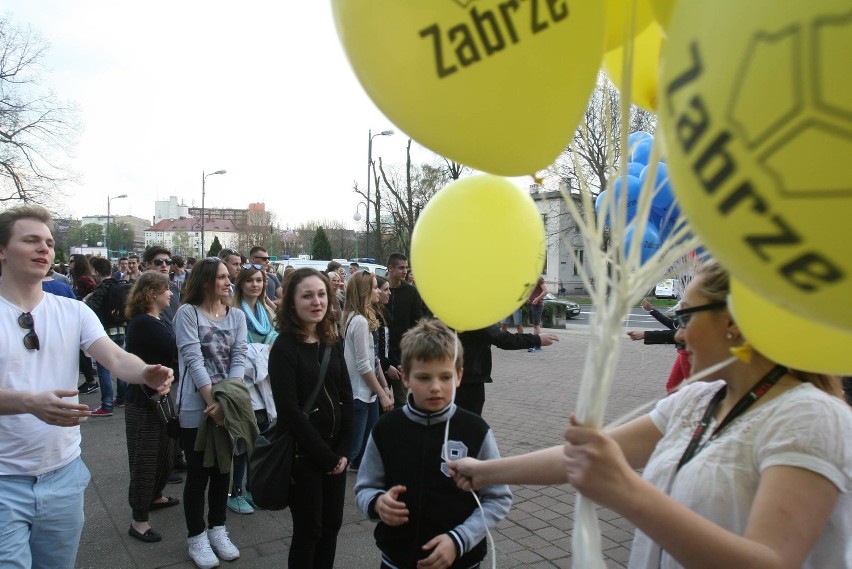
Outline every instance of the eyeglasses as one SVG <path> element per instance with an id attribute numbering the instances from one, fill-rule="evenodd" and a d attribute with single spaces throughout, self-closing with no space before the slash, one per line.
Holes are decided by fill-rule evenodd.
<path id="1" fill-rule="evenodd" d="M 172 265 L 173 263 L 172 259 L 167 259 L 157 258 L 152 261 L 154 265 L 158 266 L 167 265 Z"/>
<path id="2" fill-rule="evenodd" d="M 246 270 L 253 269 L 259 270 L 263 270 L 263 266 L 259 264 L 248 264 L 248 263 L 242 265 L 242 269 Z"/>
<path id="3" fill-rule="evenodd" d="M 263 261 L 269 261 L 270 257 L 266 256 L 260 256 L 256 255 L 251 258 L 256 259 Z"/>
<path id="4" fill-rule="evenodd" d="M 40 345 L 39 338 L 34 329 L 34 320 L 30 312 L 24 312 L 18 318 L 18 322 L 19 326 L 29 331 L 24 337 L 23 340 L 24 345 L 27 350 L 40 350 Z"/>
<path id="5" fill-rule="evenodd" d="M 675 315 L 672 320 L 676 328 L 683 329 L 687 327 L 692 317 L 697 313 L 705 311 L 719 310 L 727 307 L 727 302 L 715 302 L 679 310 L 675 310 Z"/>

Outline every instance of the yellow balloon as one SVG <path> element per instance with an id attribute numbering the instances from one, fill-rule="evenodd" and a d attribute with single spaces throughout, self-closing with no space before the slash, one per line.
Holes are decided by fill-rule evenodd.
<path id="1" fill-rule="evenodd" d="M 799 315 L 755 292 L 733 277 L 731 283 L 731 305 L 735 320 L 746 338 L 754 348 L 769 358 L 788 367 L 804 371 L 837 375 L 852 375 L 852 350 L 847 350 L 852 344 L 852 332 L 819 323 Z"/>
<path id="2" fill-rule="evenodd" d="M 628 38 L 638 34 L 654 21 L 654 14 L 651 8 L 650 0 L 606 0 L 606 25 L 604 51 L 606 52 L 621 47 Z M 635 12 L 635 22 L 632 29 L 634 33 L 630 34 L 629 20 L 634 1 L 636 5 Z"/>
<path id="3" fill-rule="evenodd" d="M 656 23 L 652 23 L 633 39 L 631 102 L 647 110 L 656 111 L 658 98 L 658 82 L 660 55 L 662 44 L 662 35 L 660 27 Z M 622 92 L 624 47 L 620 47 L 606 53 L 604 57 L 604 67 L 613 84 Z"/>
<path id="4" fill-rule="evenodd" d="M 564 0 L 509 2 L 498 0 L 459 1 L 439 0 L 332 0 L 337 30 L 354 71 L 372 100 L 392 121 L 421 144 L 442 155 L 476 169 L 506 176 L 529 175 L 550 165 L 569 143 L 594 87 L 603 47 L 604 12 L 603 0 L 587 0 L 575 3 Z"/>
<path id="5" fill-rule="evenodd" d="M 656 21 L 660 25 L 665 33 L 668 29 L 677 0 L 648 0 Z"/>
<path id="6" fill-rule="evenodd" d="M 540 213 L 529 195 L 506 179 L 489 175 L 477 175 L 458 180 L 439 191 L 422 211 L 412 235 L 411 264 L 416 275 L 418 289 L 424 301 L 433 313 L 450 326 L 460 331 L 480 329 L 495 323 L 514 311 L 526 300 L 536 283 L 545 261 L 545 233 Z M 482 287 L 482 272 L 475 267 L 511 266 Z"/>
<path id="7" fill-rule="evenodd" d="M 852 331 L 852 254 L 848 251 L 852 238 L 852 167 L 852 76 L 844 65 L 852 49 L 852 17 L 849 0 L 806 2 L 799 0 L 680 0 L 669 29 L 660 88 L 662 98 L 659 111 L 672 184 L 683 212 L 713 255 L 754 292 L 817 322 Z"/>

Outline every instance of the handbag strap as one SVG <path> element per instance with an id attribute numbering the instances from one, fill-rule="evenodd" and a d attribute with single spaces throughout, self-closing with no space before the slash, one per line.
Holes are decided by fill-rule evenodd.
<path id="1" fill-rule="evenodd" d="M 320 368 L 319 378 L 308 400 L 302 410 L 305 415 L 309 413 L 318 395 L 320 388 L 324 382 L 330 360 L 331 350 L 331 346 L 326 346 Z"/>

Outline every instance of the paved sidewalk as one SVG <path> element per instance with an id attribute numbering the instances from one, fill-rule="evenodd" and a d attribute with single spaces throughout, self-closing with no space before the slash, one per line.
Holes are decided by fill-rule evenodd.
<path id="1" fill-rule="evenodd" d="M 86 493 L 86 522 L 77 559 L 78 569 L 135 568 L 193 568 L 187 554 L 182 506 L 152 512 L 151 525 L 165 537 L 161 543 L 145 544 L 126 535 L 131 517 L 127 502 L 128 478 L 123 409 L 117 408 L 113 418 L 93 418 L 83 425 L 83 458 L 92 472 L 92 481 Z M 494 383 L 487 386 L 484 417 L 493 427 L 502 455 L 514 455 L 561 442 L 566 418 L 573 409 L 590 338 L 586 330 L 556 330 L 562 341 L 537 353 L 522 351 L 507 352 L 494 348 Z M 571 539 L 574 493 L 568 486 L 544 487 L 515 486 L 512 511 L 493 534 L 497 551 L 497 567 L 571 568 Z M 676 354 L 672 346 L 647 346 L 625 338 L 606 415 L 609 421 L 641 404 L 664 396 L 664 383 Z M 242 517 L 229 510 L 227 529 L 241 551 L 241 559 L 222 566 L 257 569 L 286 567 L 286 558 L 292 530 L 289 512 L 260 512 Z M 350 484 L 335 564 L 340 569 L 374 569 L 380 565 L 372 534 L 373 526 L 355 509 L 351 488 L 355 476 L 349 475 Z M 613 512 L 600 509 L 604 551 L 609 568 L 625 568 L 633 532 L 631 525 Z M 94 409 L 100 401 L 98 393 L 81 396 L 81 401 Z M 183 484 L 168 485 L 164 494 L 182 498 Z M 490 553 L 483 566 L 490 567 Z"/>

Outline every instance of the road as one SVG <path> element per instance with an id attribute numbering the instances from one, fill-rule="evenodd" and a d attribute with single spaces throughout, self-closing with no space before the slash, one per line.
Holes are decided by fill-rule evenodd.
<path id="1" fill-rule="evenodd" d="M 626 330 L 633 329 L 644 329 L 661 330 L 666 328 L 647 312 L 640 308 L 633 308 L 630 313 L 624 321 L 623 325 Z M 576 317 L 567 321 L 566 325 L 566 329 L 585 328 L 590 324 L 591 318 L 595 311 L 594 305 L 581 305 L 581 313 Z"/>

